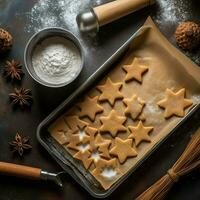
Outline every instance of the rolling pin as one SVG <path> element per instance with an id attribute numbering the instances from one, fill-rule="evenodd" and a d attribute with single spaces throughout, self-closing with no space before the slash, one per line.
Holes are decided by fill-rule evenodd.
<path id="1" fill-rule="evenodd" d="M 89 32 L 98 31 L 100 27 L 105 25 L 118 19 L 136 11 L 145 7 L 151 5 L 155 3 L 155 0 L 116 0 L 109 3 L 108 3 L 92 8 L 88 11 L 81 13 L 77 16 L 77 23 L 79 28 L 81 32 Z"/>

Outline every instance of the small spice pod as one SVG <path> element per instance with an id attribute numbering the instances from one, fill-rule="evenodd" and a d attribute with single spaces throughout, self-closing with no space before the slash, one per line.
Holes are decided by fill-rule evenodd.
<path id="1" fill-rule="evenodd" d="M 22 108 L 26 107 L 30 107 L 32 102 L 32 97 L 31 90 L 23 88 L 18 88 L 20 89 L 15 88 L 14 91 L 15 92 L 10 93 L 9 96 L 12 103 L 13 104 L 21 107 Z"/>
<path id="2" fill-rule="evenodd" d="M 13 42 L 13 38 L 10 33 L 2 28 L 0 28 L 0 55 L 5 53 L 6 52 L 11 49 Z"/>
<path id="3" fill-rule="evenodd" d="M 6 65 L 4 67 L 4 74 L 6 78 L 10 78 L 12 80 L 21 80 L 23 75 L 24 75 L 23 71 L 22 70 L 22 66 L 20 62 L 21 61 L 17 61 L 13 59 L 14 60 L 8 61 L 6 61 Z"/>
<path id="4" fill-rule="evenodd" d="M 199 46 L 200 46 L 200 26 L 197 24 L 193 22 L 182 22 L 177 28 L 175 32 L 175 36 L 176 40 L 178 46 L 184 50 L 186 50 L 191 51 L 195 49 Z"/>
<path id="5" fill-rule="evenodd" d="M 16 133 L 15 139 L 11 142 L 9 143 L 12 149 L 12 152 L 16 152 L 21 156 L 23 156 L 24 152 L 24 151 L 32 149 L 32 147 L 29 143 L 29 139 L 27 137 L 20 135 L 22 134 Z"/>

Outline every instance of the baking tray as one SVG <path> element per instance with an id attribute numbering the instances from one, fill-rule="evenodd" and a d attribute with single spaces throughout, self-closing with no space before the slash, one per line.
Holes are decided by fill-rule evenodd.
<path id="1" fill-rule="evenodd" d="M 47 129 L 50 124 L 57 119 L 80 97 L 87 91 L 97 82 L 99 81 L 101 77 L 113 67 L 115 66 L 114 64 L 119 58 L 123 56 L 123 55 L 129 47 L 130 44 L 134 46 L 133 40 L 146 30 L 146 28 L 142 27 L 134 34 L 113 54 L 93 75 L 89 77 L 87 81 L 80 87 L 71 95 L 57 108 L 44 120 L 39 124 L 37 131 L 37 137 L 39 141 L 42 145 L 52 156 L 68 174 L 69 174 L 82 186 L 93 196 L 99 198 L 104 198 L 108 196 L 126 179 L 161 145 L 169 136 L 175 132 L 177 128 L 179 128 L 199 107 L 200 109 L 200 104 L 198 104 L 191 109 L 188 113 L 177 125 L 168 135 L 152 148 L 151 152 L 146 155 L 144 159 L 137 163 L 138 164 L 122 177 L 114 184 L 107 190 L 100 189 L 98 186 L 99 184 L 91 174 L 84 169 L 78 162 L 74 161 L 74 158 L 51 136 Z"/>

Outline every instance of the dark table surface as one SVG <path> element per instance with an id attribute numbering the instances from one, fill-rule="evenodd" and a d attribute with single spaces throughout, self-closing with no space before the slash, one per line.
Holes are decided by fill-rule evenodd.
<path id="1" fill-rule="evenodd" d="M 59 25 L 72 31 L 80 38 L 86 53 L 86 61 L 84 69 L 78 79 L 68 86 L 60 89 L 50 89 L 42 86 L 33 81 L 24 68 L 25 74 L 22 83 L 11 83 L 5 80 L 4 76 L 0 76 L 0 161 L 9 162 L 37 167 L 54 172 L 62 171 L 58 165 L 45 150 L 41 147 L 36 138 L 36 129 L 39 123 L 70 94 L 73 90 L 79 86 L 119 47 L 142 25 L 148 15 L 150 15 L 158 22 L 158 26 L 170 41 L 175 45 L 173 34 L 176 26 L 178 22 L 158 21 L 162 11 L 158 5 L 151 8 L 143 10 L 124 18 L 101 29 L 101 32 L 95 37 L 82 36 L 78 32 L 77 27 L 72 29 L 62 22 Z M 198 111 L 171 137 L 133 174 L 108 198 L 111 199 L 132 199 L 142 192 L 146 188 L 160 177 L 170 168 L 181 153 L 189 140 L 190 136 L 200 125 L 200 111 Z M 83 189 L 70 177 L 66 176 L 63 190 L 48 182 L 32 181 L 4 176 L 0 176 L 0 200 L 51 200 L 92 199 L 87 192 Z M 9 30 L 14 38 L 14 45 L 12 51 L 5 57 L 0 60 L 2 66 L 7 59 L 17 58 L 23 62 L 23 54 L 25 45 L 29 37 L 39 28 L 37 16 L 33 21 L 30 15 L 31 9 L 37 1 L 33 0 L 26 1 L 22 0 L 0 0 L 0 22 L 1 26 Z M 174 186 L 167 197 L 167 199 L 196 200 L 200 200 L 200 174 L 198 169 L 191 174 L 184 177 Z M 14 88 L 21 85 L 31 89 L 34 97 L 34 103 L 31 110 L 14 110 L 9 102 L 8 95 Z M 33 147 L 30 153 L 26 154 L 22 158 L 10 152 L 8 142 L 14 138 L 16 132 L 20 132 L 30 137 L 30 141 Z M 190 12 L 190 20 L 198 20 L 200 16 L 199 2 L 194 0 L 173 0 L 176 4 L 177 13 L 181 15 L 180 5 L 189 3 L 188 12 Z M 188 55 L 199 64 L 199 52 L 195 52 Z M 91 1 L 91 5 L 107 1 Z M 57 1 L 49 0 L 52 4 Z M 3 74 L 2 67 L 1 68 L 1 74 Z"/>

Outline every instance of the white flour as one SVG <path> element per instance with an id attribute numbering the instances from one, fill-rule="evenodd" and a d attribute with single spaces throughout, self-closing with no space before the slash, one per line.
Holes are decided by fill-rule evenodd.
<path id="1" fill-rule="evenodd" d="M 81 64 L 81 57 L 79 51 L 75 45 L 72 42 L 60 37 L 51 37 L 46 39 L 40 44 L 36 47 L 33 53 L 32 62 L 33 67 L 38 77 L 43 80 L 49 83 L 54 84 L 60 84 L 71 81 L 77 74 L 80 70 Z"/>

